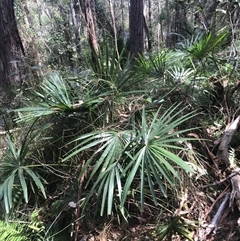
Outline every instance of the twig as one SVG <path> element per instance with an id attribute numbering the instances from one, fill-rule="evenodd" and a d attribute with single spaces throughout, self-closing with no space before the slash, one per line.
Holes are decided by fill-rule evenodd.
<path id="1" fill-rule="evenodd" d="M 223 213 L 224 212 L 230 197 L 230 192 L 227 192 L 225 196 L 217 212 L 213 218 L 211 222 L 206 229 L 206 236 L 210 234 L 213 230 L 215 231 L 218 225 Z"/>
<path id="2" fill-rule="evenodd" d="M 218 185 L 221 184 L 230 179 L 234 176 L 236 175 L 240 175 L 240 171 L 235 171 L 233 172 L 227 177 L 220 181 L 216 182 L 215 182 L 211 184 L 210 184 L 205 185 L 198 187 L 204 189 L 205 188 Z"/>
<path id="3" fill-rule="evenodd" d="M 80 226 L 80 216 L 81 212 L 80 207 L 80 202 L 82 195 L 82 190 L 85 174 L 84 176 L 84 172 L 79 182 L 78 199 L 77 204 L 76 202 L 75 218 L 74 236 L 73 240 L 76 241 L 78 240 L 78 234 Z M 82 169 L 84 167 L 85 163 L 85 161 L 83 161 L 82 165 Z"/>

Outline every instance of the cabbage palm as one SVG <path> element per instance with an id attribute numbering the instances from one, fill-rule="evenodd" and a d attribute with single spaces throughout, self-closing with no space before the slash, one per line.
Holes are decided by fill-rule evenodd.
<path id="1" fill-rule="evenodd" d="M 50 73 L 46 78 L 40 86 L 38 90 L 34 92 L 35 100 L 31 101 L 33 106 L 24 107 L 15 110 L 19 116 L 18 121 L 31 121 L 36 119 L 40 117 L 58 114 L 65 115 L 65 116 L 70 115 L 74 113 L 84 113 L 88 110 L 93 109 L 101 102 L 107 93 L 101 93 L 97 94 L 93 91 L 89 90 L 88 92 L 86 89 L 86 85 L 91 85 L 88 83 L 84 83 L 84 81 L 78 84 L 78 80 L 66 80 L 62 79 L 58 73 Z"/>
<path id="2" fill-rule="evenodd" d="M 140 75 L 144 75 L 148 77 L 152 77 L 163 78 L 167 70 L 175 63 L 176 63 L 180 56 L 176 53 L 171 51 L 164 50 L 155 55 L 145 56 L 139 56 L 138 65 L 139 63 L 138 71 Z"/>
<path id="3" fill-rule="evenodd" d="M 181 48 L 188 54 L 190 58 L 200 60 L 202 60 L 207 57 L 214 53 L 214 51 L 218 48 L 222 46 L 226 38 L 227 34 L 228 33 L 221 31 L 223 32 L 221 32 L 217 34 L 210 33 L 204 34 L 197 34 L 199 35 L 193 37 L 189 42 L 189 40 L 185 40 L 185 42 L 181 43 L 180 44 Z"/>
<path id="4" fill-rule="evenodd" d="M 97 198 L 101 205 L 100 213 L 102 216 L 105 209 L 108 215 L 112 214 L 112 210 L 113 204 L 125 215 L 124 209 L 125 203 L 134 186 L 139 184 L 141 208 L 143 211 L 144 205 L 144 199 L 146 196 L 146 188 L 150 190 L 151 196 L 155 203 L 158 203 L 156 196 L 156 184 L 166 198 L 167 193 L 164 187 L 166 182 L 173 187 L 177 182 L 181 181 L 178 171 L 179 167 L 186 171 L 191 172 L 192 170 L 188 164 L 174 153 L 175 150 L 183 148 L 177 144 L 182 141 L 190 139 L 180 136 L 189 131 L 189 129 L 181 130 L 176 130 L 179 125 L 193 117 L 195 113 L 190 113 L 180 116 L 183 110 L 175 112 L 179 105 L 169 109 L 160 116 L 161 110 L 160 108 L 151 119 L 144 108 L 141 113 L 142 119 L 141 123 L 132 129 L 124 130 L 120 130 L 115 128 L 110 130 L 94 131 L 74 139 L 73 143 L 78 143 L 62 161 L 70 160 L 82 152 L 86 152 L 93 153 L 87 161 L 80 174 L 79 178 L 88 173 L 86 188 L 90 189 L 82 204 L 82 208 L 86 208 L 90 203 L 91 198 Z M 90 167 L 93 167 L 89 173 Z"/>
<path id="5" fill-rule="evenodd" d="M 107 45 L 100 49 L 98 55 L 96 56 L 97 62 L 92 62 L 92 58 L 88 58 L 90 63 L 88 65 L 95 75 L 99 80 L 99 91 L 104 92 L 108 92 L 119 93 L 132 91 L 137 89 L 139 83 L 143 81 L 143 79 L 137 78 L 132 78 L 137 75 L 132 70 L 132 65 L 130 65 L 130 61 L 127 61 L 123 67 L 121 62 L 125 61 L 124 50 L 118 55 L 116 50 L 111 50 Z"/>
<path id="6" fill-rule="evenodd" d="M 17 147 L 15 143 L 11 140 L 10 136 L 6 136 L 6 143 L 7 149 L 0 164 L 0 176 L 1 174 L 0 183 L 0 198 L 3 202 L 3 206 L 6 214 L 8 214 L 13 206 L 14 200 L 13 194 L 14 190 L 20 190 L 26 203 L 29 201 L 29 192 L 30 190 L 36 193 L 39 190 L 43 197 L 46 198 L 46 195 L 44 185 L 44 181 L 36 169 L 36 166 L 34 165 L 27 164 L 27 159 L 31 153 L 30 147 L 34 138 L 36 134 L 31 138 L 28 137 L 31 133 L 31 127 L 29 131 L 26 135 L 20 147 Z"/>
<path id="7" fill-rule="evenodd" d="M 197 226 L 194 222 L 184 218 L 184 217 L 173 214 L 173 215 L 168 218 L 170 219 L 165 220 L 165 224 L 161 225 L 158 225 L 156 231 L 156 235 L 159 241 L 160 240 L 167 240 L 171 241 L 174 235 L 178 234 L 179 236 L 184 238 L 186 240 L 193 241 L 193 234 L 191 231 L 192 229 L 196 229 L 198 227 Z"/>

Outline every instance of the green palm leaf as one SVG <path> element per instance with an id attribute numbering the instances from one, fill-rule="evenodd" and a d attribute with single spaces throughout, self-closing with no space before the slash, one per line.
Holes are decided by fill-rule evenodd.
<path id="1" fill-rule="evenodd" d="M 184 50 L 189 54 L 191 58 L 202 59 L 213 53 L 213 52 L 217 47 L 221 46 L 226 38 L 227 34 L 226 32 L 221 32 L 218 34 L 214 34 L 210 32 L 211 33 L 205 34 L 199 34 L 194 38 L 193 38 L 191 42 L 187 42 L 187 45 L 186 43 L 182 45 Z"/>
<path id="2" fill-rule="evenodd" d="M 23 194 L 24 201 L 27 203 L 29 199 L 29 188 L 28 183 L 32 187 L 33 192 L 35 187 L 31 184 L 34 183 L 36 187 L 40 189 L 45 199 L 46 197 L 45 190 L 41 179 L 35 170 L 32 169 L 31 166 L 25 164 L 25 159 L 29 157 L 30 151 L 30 146 L 35 137 L 39 134 L 36 132 L 32 132 L 32 129 L 37 120 L 31 125 L 31 126 L 22 142 L 22 144 L 19 148 L 15 145 L 8 134 L 6 138 L 7 150 L 5 156 L 3 156 L 3 160 L 0 164 L 0 172 L 2 176 L 0 183 L 0 197 L 3 201 L 6 214 L 8 214 L 13 206 L 13 188 L 19 189 L 20 188 Z M 29 137 L 31 133 L 31 139 Z"/>
<path id="3" fill-rule="evenodd" d="M 144 108 L 142 112 L 142 121 L 141 126 L 137 129 L 122 131 L 118 131 L 114 130 L 102 132 L 98 131 L 89 133 L 81 136 L 72 141 L 71 143 L 78 143 L 62 161 L 67 161 L 82 152 L 88 150 L 92 150 L 94 152 L 85 164 L 80 173 L 79 178 L 81 179 L 91 165 L 91 171 L 87 179 L 86 188 L 90 186 L 90 190 L 81 207 L 85 208 L 95 193 L 101 205 L 100 213 L 102 216 L 105 209 L 109 216 L 112 212 L 113 203 L 118 201 L 120 210 L 124 216 L 124 205 L 134 182 L 139 181 L 140 188 L 141 210 L 144 206 L 145 191 L 148 187 L 155 203 L 157 205 L 156 190 L 156 183 L 165 197 L 168 196 L 164 187 L 166 182 L 172 186 L 181 181 L 178 171 L 179 167 L 188 172 L 192 172 L 191 166 L 171 151 L 177 149 L 184 149 L 178 143 L 188 140 L 193 140 L 193 138 L 186 138 L 180 136 L 193 129 L 178 130 L 179 125 L 193 117 L 194 113 L 181 114 L 185 110 L 175 111 L 180 108 L 177 104 L 160 115 L 161 109 L 156 112 L 152 119 L 148 117 Z"/>
<path id="4" fill-rule="evenodd" d="M 110 215 L 112 211 L 113 202 L 117 196 L 119 201 L 121 200 L 122 186 L 122 173 L 123 169 L 119 163 L 124 147 L 126 144 L 127 140 L 130 140 L 130 131 L 123 131 L 119 132 L 115 131 L 109 131 L 105 132 L 95 132 L 84 135 L 73 141 L 81 141 L 67 157 L 62 161 L 66 161 L 82 151 L 86 150 L 90 148 L 97 147 L 94 152 L 93 156 L 88 159 L 80 174 L 79 179 L 85 174 L 85 172 L 94 160 L 97 158 L 97 161 L 94 166 L 89 177 L 86 186 L 91 186 L 89 194 L 85 201 L 83 207 L 87 205 L 90 197 L 97 191 L 97 195 L 101 203 L 101 209 L 100 213 L 102 216 L 106 206 L 106 200 L 107 202 L 107 214 Z"/>
<path id="5" fill-rule="evenodd" d="M 30 169 L 31 168 L 25 167 L 24 168 L 24 169 L 29 176 L 31 177 L 35 184 L 41 191 L 43 195 L 44 198 L 46 198 L 46 196 L 45 189 L 41 180 L 35 173 L 35 172 Z"/>
<path id="6" fill-rule="evenodd" d="M 126 182 L 123 188 L 122 200 L 121 205 L 123 205 L 128 195 L 130 188 L 138 173 L 139 173 L 140 183 L 140 187 L 141 209 L 144 205 L 145 175 L 154 201 L 156 198 L 152 183 L 157 183 L 164 196 L 166 196 L 166 192 L 164 189 L 164 182 L 167 181 L 172 187 L 176 182 L 176 180 L 181 181 L 178 173 L 175 169 L 173 164 L 175 164 L 184 170 L 190 172 L 194 170 L 183 160 L 175 154 L 164 148 L 171 146 L 181 149 L 181 147 L 176 145 L 176 142 L 183 141 L 190 138 L 185 138 L 175 137 L 190 130 L 190 129 L 178 131 L 174 130 L 182 123 L 193 117 L 195 113 L 189 113 L 184 115 L 180 115 L 182 111 L 174 112 L 179 106 L 175 106 L 168 110 L 159 118 L 160 109 L 153 117 L 152 121 L 148 124 L 147 118 L 144 108 L 142 115 L 142 122 L 141 129 L 137 130 L 138 135 L 132 140 L 132 144 L 128 146 L 134 146 L 133 150 L 128 150 L 128 155 L 131 159 L 130 163 L 126 167 L 123 172 L 127 174 Z M 172 143 L 172 145 L 164 144 L 166 143 Z"/>
<path id="7" fill-rule="evenodd" d="M 18 171 L 18 175 L 20 182 L 23 192 L 25 201 L 27 204 L 28 200 L 28 191 L 27 184 L 25 179 L 23 170 L 24 170 L 23 168 L 19 168 Z"/>

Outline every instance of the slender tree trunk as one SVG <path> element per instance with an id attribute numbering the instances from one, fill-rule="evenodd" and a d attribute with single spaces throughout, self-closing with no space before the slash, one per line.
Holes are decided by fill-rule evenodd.
<path id="1" fill-rule="evenodd" d="M 137 54 L 142 54 L 144 50 L 144 17 L 143 13 L 144 7 L 144 0 L 130 0 L 130 13 L 129 17 L 130 31 L 130 57 L 135 58 L 139 55 Z"/>
<path id="2" fill-rule="evenodd" d="M 42 30 L 42 16 L 41 18 L 42 14 L 42 7 L 41 2 L 40 4 L 38 0 L 35 0 L 35 1 L 37 8 L 38 12 L 37 10 L 38 16 L 38 20 L 40 28 L 41 32 Z"/>
<path id="3" fill-rule="evenodd" d="M 200 26 L 199 29 L 201 31 L 207 31 L 211 30 L 212 26 L 213 26 L 212 21 L 213 18 L 216 11 L 218 4 L 219 6 L 220 1 L 214 0 L 215 1 L 211 1 L 211 3 L 207 9 L 206 7 L 206 11 L 198 11 L 195 15 L 195 25 L 199 25 Z"/>
<path id="4" fill-rule="evenodd" d="M 85 17 L 87 25 L 88 31 L 88 36 L 89 44 L 93 54 L 94 55 L 98 54 L 98 43 L 94 18 L 92 7 L 94 5 L 93 0 L 83 0 L 84 5 L 84 9 Z"/>
<path id="5" fill-rule="evenodd" d="M 78 2 L 74 1 L 70 3 L 70 7 L 72 19 L 72 23 L 74 27 L 75 40 L 76 48 L 77 53 L 79 54 L 81 53 L 81 49 L 80 34 L 80 24 L 79 20 L 77 16 L 77 12 L 79 15 L 79 8 L 76 12 L 76 7 L 74 7 L 78 4 L 76 3 Z"/>
<path id="6" fill-rule="evenodd" d="M 207 12 L 205 18 L 205 25 L 206 29 L 209 29 L 211 25 L 211 21 L 216 10 L 218 5 L 219 5 L 220 1 L 214 0 L 211 4 L 207 10 Z"/>
<path id="7" fill-rule="evenodd" d="M 21 82 L 20 63 L 24 54 L 24 52 L 21 40 L 19 34 L 15 17 L 14 12 L 14 0 L 0 0 L 0 58 L 0 83 L 2 86 L 6 86 L 20 84 Z"/>
<path id="8" fill-rule="evenodd" d="M 122 32 L 125 33 L 125 29 L 124 16 L 124 5 L 123 0 L 121 0 L 121 15 L 122 27 L 121 25 L 122 29 Z"/>
<path id="9" fill-rule="evenodd" d="M 145 36 L 146 34 L 145 39 L 144 37 L 146 43 L 145 44 L 145 49 L 151 50 L 149 49 L 151 49 L 150 34 L 148 26 L 149 19 L 148 16 L 148 10 L 149 10 L 146 4 L 148 3 L 144 2 L 144 24 Z"/>
<path id="10" fill-rule="evenodd" d="M 69 48 L 67 47 L 68 45 L 71 46 L 71 42 L 72 34 L 70 31 L 70 26 L 68 18 L 66 13 L 65 12 L 64 5 L 59 4 L 58 9 L 59 7 L 59 11 L 62 16 L 64 20 L 63 25 L 63 31 L 65 39 L 67 46 L 66 44 L 67 51 L 66 49 L 67 59 L 67 65 L 68 63 L 73 71 L 74 69 L 74 61 L 73 59 L 74 53 L 72 48 Z M 64 59 L 62 59 L 62 64 L 66 64 L 64 62 Z"/>
<path id="11" fill-rule="evenodd" d="M 148 8 L 148 16 L 149 20 L 148 18 L 149 26 L 149 38 L 148 47 L 150 51 L 152 48 L 153 33 L 152 30 L 152 3 L 151 1 L 153 0 L 149 0 L 148 3 L 149 3 Z"/>
<path id="12" fill-rule="evenodd" d="M 109 7 L 111 15 L 112 25 L 113 30 L 114 34 L 114 39 L 115 47 L 118 59 L 119 57 L 118 49 L 117 36 L 117 32 L 115 20 L 114 8 L 111 0 L 109 0 Z"/>
<path id="13" fill-rule="evenodd" d="M 160 50 L 160 35 L 161 37 L 161 41 L 163 41 L 162 28 L 162 20 L 160 19 L 158 19 L 157 30 L 157 36 L 158 50 Z M 160 16 L 160 1 L 158 1 L 158 16 Z"/>
<path id="14" fill-rule="evenodd" d="M 28 8 L 27 3 L 25 4 L 20 5 L 24 20 L 24 22 L 26 25 L 26 26 L 28 29 L 33 27 L 33 24 L 32 19 L 30 15 L 29 9 Z"/>
<path id="15" fill-rule="evenodd" d="M 171 18 L 169 4 L 169 0 L 165 0 L 166 17 L 166 27 L 167 31 L 166 32 L 166 47 L 170 47 L 171 45 Z"/>

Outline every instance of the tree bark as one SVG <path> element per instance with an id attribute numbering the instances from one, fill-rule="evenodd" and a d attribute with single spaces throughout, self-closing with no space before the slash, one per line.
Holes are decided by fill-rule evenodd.
<path id="1" fill-rule="evenodd" d="M 79 9 L 76 10 L 77 3 L 76 1 L 72 1 L 70 4 L 70 7 L 72 19 L 72 23 L 74 27 L 75 40 L 76 48 L 77 53 L 79 54 L 81 53 L 81 49 L 80 34 L 80 26 L 81 26 L 80 22 L 78 18 L 79 13 Z"/>
<path id="2" fill-rule="evenodd" d="M 151 35 L 150 31 L 151 23 L 151 10 L 150 5 L 151 7 L 151 1 L 149 0 L 149 6 L 147 7 L 146 3 L 144 6 L 144 27 L 146 38 L 145 42 L 146 41 L 147 41 L 145 45 L 145 49 L 151 50 L 152 46 L 151 48 L 151 39 L 150 41 Z M 148 21 L 149 23 L 149 28 L 148 25 Z"/>
<path id="3" fill-rule="evenodd" d="M 144 50 L 144 16 L 143 12 L 144 8 L 144 0 L 130 0 L 130 13 L 129 17 L 130 37 L 130 57 L 135 58 L 139 55 L 137 54 L 142 54 Z"/>
<path id="4" fill-rule="evenodd" d="M 111 16 L 112 24 L 114 35 L 114 40 L 116 52 L 118 59 L 119 57 L 118 49 L 117 36 L 117 32 L 115 18 L 114 8 L 111 0 L 108 0 L 110 12 Z"/>
<path id="5" fill-rule="evenodd" d="M 171 17 L 169 4 L 169 0 L 167 0 L 165 1 L 166 17 L 166 21 L 165 26 L 166 24 L 166 47 L 171 47 L 171 38 L 172 38 L 170 34 L 172 33 L 170 33 L 171 31 Z M 161 24 L 161 29 L 163 29 L 163 27 Z M 159 4 L 159 10 L 160 8 L 160 2 Z"/>
<path id="6" fill-rule="evenodd" d="M 87 25 L 88 31 L 88 38 L 90 47 L 93 54 L 94 55 L 98 54 L 98 42 L 97 38 L 96 29 L 95 25 L 93 12 L 92 8 L 93 4 L 92 0 L 83 0 L 84 6 L 83 5 L 84 9 L 85 17 Z"/>
<path id="7" fill-rule="evenodd" d="M 2 87 L 5 87 L 13 85 L 17 85 L 21 83 L 20 63 L 24 55 L 24 51 L 22 43 L 19 34 L 15 17 L 14 12 L 14 0 L 1 0 L 0 3 L 0 62 L 0 83 Z"/>
<path id="8" fill-rule="evenodd" d="M 209 29 L 211 26 L 211 21 L 216 10 L 218 5 L 219 5 L 220 1 L 214 0 L 211 4 L 207 10 L 206 16 L 205 19 L 205 23 L 206 29 Z"/>

